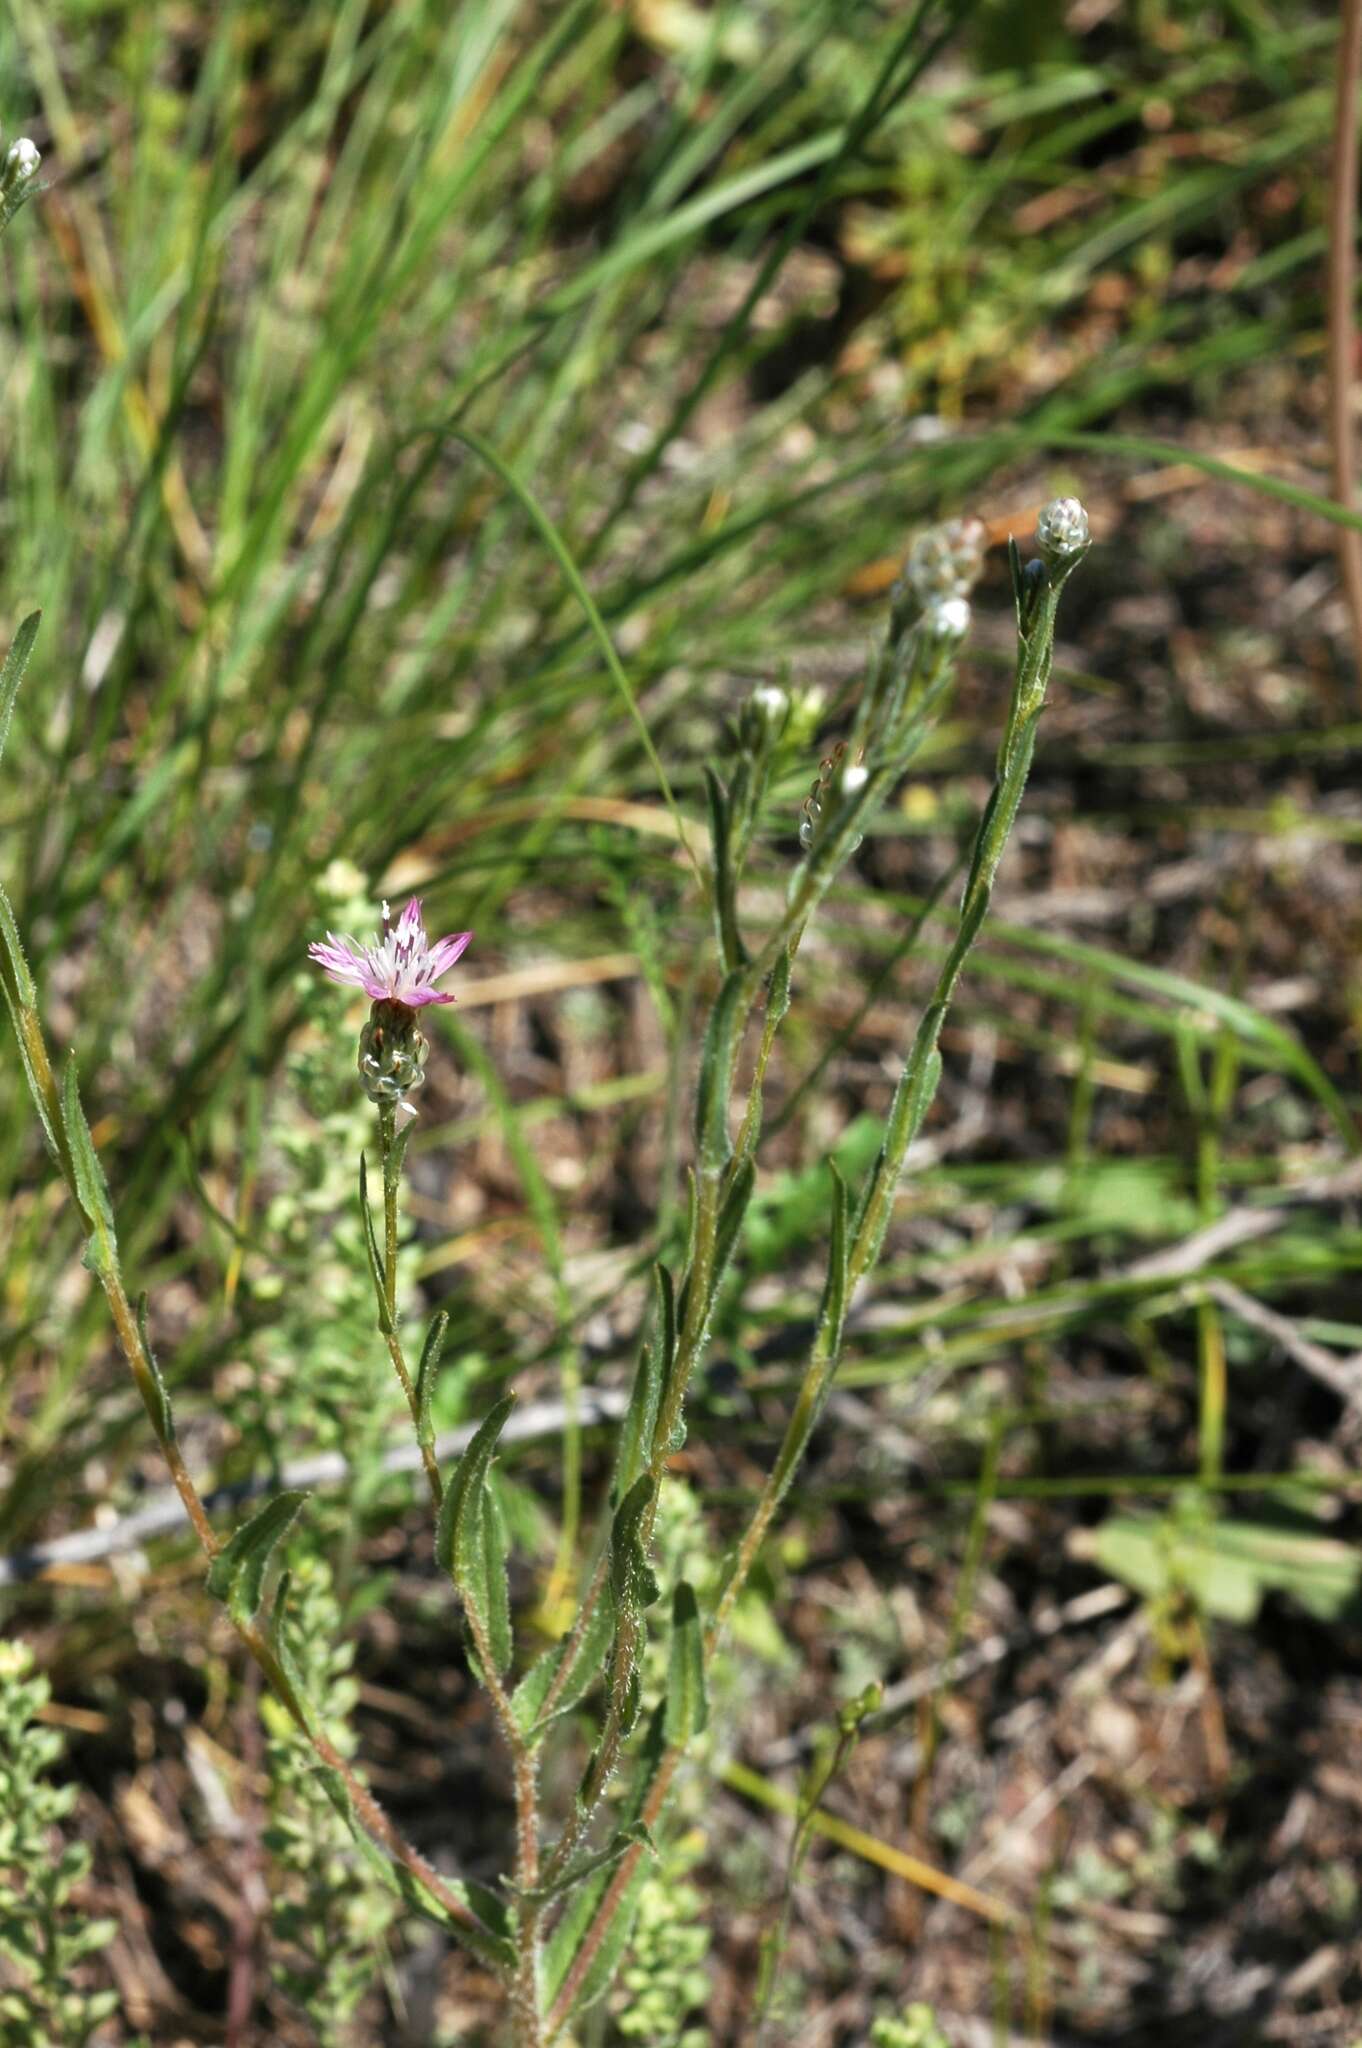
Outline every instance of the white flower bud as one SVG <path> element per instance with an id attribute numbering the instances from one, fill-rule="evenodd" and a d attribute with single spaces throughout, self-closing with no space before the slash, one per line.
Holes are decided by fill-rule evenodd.
<path id="1" fill-rule="evenodd" d="M 947 641 L 960 641 L 967 635 L 971 620 L 971 606 L 964 596 L 935 599 L 924 608 L 921 622 L 922 631 L 931 638 Z"/>
<path id="2" fill-rule="evenodd" d="M 868 780 L 868 770 L 861 764 L 853 764 L 845 768 L 841 780 L 842 791 L 845 796 L 852 796 L 858 794 Z"/>
<path id="3" fill-rule="evenodd" d="M 29 138 L 17 139 L 10 147 L 5 157 L 5 182 L 13 186 L 26 183 L 36 175 L 41 163 L 40 153 Z"/>
<path id="4" fill-rule="evenodd" d="M 1088 516 L 1081 502 L 1071 496 L 1050 501 L 1038 516 L 1036 528 L 1036 545 L 1041 556 L 1050 567 L 1062 567 L 1071 563 L 1088 548 L 1090 537 Z"/>
<path id="5" fill-rule="evenodd" d="M 760 685 L 753 693 L 753 701 L 767 717 L 773 720 L 784 716 L 788 710 L 790 701 L 785 691 L 777 685 Z"/>

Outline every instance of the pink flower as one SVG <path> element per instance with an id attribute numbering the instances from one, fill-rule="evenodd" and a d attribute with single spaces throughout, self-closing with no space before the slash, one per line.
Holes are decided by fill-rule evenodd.
<path id="1" fill-rule="evenodd" d="M 390 925 L 389 904 L 382 905 L 383 931 L 380 942 L 365 947 L 349 936 L 328 933 L 325 943 L 309 944 L 309 955 L 335 983 L 361 988 L 374 1001 L 393 1001 L 411 1009 L 454 1002 L 454 995 L 439 992 L 433 984 L 458 961 L 473 934 L 469 932 L 451 934 L 430 945 L 423 924 L 420 899 L 410 899 L 395 927 Z"/>

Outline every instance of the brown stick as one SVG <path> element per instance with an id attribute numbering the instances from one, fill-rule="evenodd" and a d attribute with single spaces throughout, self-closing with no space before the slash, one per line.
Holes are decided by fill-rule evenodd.
<path id="1" fill-rule="evenodd" d="M 1342 0 L 1340 39 L 1337 56 L 1337 90 L 1330 202 L 1330 237 L 1328 283 L 1328 432 L 1331 449 L 1331 479 L 1334 498 L 1350 511 L 1356 509 L 1354 438 L 1352 401 L 1355 336 L 1358 109 L 1359 74 L 1362 70 L 1362 0 Z M 1342 524 L 1335 529 L 1339 566 L 1350 620 L 1359 691 L 1362 687 L 1362 532 Z"/>

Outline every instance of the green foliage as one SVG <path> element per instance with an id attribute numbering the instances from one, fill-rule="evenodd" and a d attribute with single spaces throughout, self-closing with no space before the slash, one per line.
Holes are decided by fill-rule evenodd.
<path id="1" fill-rule="evenodd" d="M 264 1840 L 272 1858 L 272 1928 L 278 1948 L 274 1971 L 281 1989 L 307 2013 L 321 2048 L 348 2048 L 353 2015 L 376 1978 L 397 1905 L 388 1886 L 359 1850 L 320 1778 L 312 1748 L 279 1707 L 266 1700 L 269 1821 Z M 350 1672 L 352 1649 L 340 1641 L 341 1618 L 326 1565 L 306 1555 L 295 1565 L 283 1624 L 294 1661 L 332 1741 L 348 1757 L 355 1743 L 346 1723 L 358 1690 Z"/>
<path id="2" fill-rule="evenodd" d="M 1210 1617 L 1243 1625 L 1255 1620 L 1264 1596 L 1273 1592 L 1288 1595 L 1322 1622 L 1335 1623 L 1362 1611 L 1362 1555 L 1355 1544 L 1324 1533 L 1305 1516 L 1281 1511 L 1273 1522 L 1220 1515 L 1192 1489 L 1163 1516 L 1117 1515 L 1107 1517 L 1091 1536 L 1093 1554 L 1100 1567 L 1158 1606 L 1185 1599 Z"/>
<path id="3" fill-rule="evenodd" d="M 873 2022 L 869 2038 L 869 2048 L 951 2048 L 948 2038 L 938 2024 L 933 2009 L 923 2001 L 910 2004 L 900 2016 L 882 2016 Z"/>
<path id="4" fill-rule="evenodd" d="M 20 1641 L 0 1641 L 0 1950 L 12 1972 L 0 1993 L 0 2039 L 7 2048 L 83 2048 L 120 2006 L 117 1990 L 85 1988 L 92 1974 L 88 1963 L 114 1936 L 116 1921 L 86 1918 L 75 1897 L 90 1871 L 91 1855 L 83 1841 L 64 1838 L 62 1831 L 76 1801 L 76 1786 L 55 1787 L 48 1780 L 65 1746 L 58 1730 L 42 1726 L 37 1718 L 51 1695 L 46 1678 L 34 1672 L 32 1651 Z"/>
<path id="5" fill-rule="evenodd" d="M 262 1597 L 264 1580 L 274 1549 L 285 1536 L 308 1496 L 299 1490 L 284 1490 L 273 1497 L 233 1534 L 212 1562 L 206 1581 L 209 1592 L 224 1602 L 234 1620 L 243 1625 L 254 1619 Z"/>
<path id="6" fill-rule="evenodd" d="M 711 1943 L 705 1895 L 687 1876 L 696 1859 L 697 1846 L 683 1840 L 643 1883 L 638 1900 L 630 1957 L 620 1975 L 620 1994 L 613 2017 L 614 2029 L 623 2040 L 644 2042 L 648 2048 L 709 2048 L 711 2033 L 700 2017 L 710 1998 L 710 1980 L 704 1965 Z"/>

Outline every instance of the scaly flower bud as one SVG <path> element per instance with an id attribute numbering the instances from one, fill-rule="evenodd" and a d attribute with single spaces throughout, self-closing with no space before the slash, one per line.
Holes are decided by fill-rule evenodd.
<path id="1" fill-rule="evenodd" d="M 962 517 L 926 530 L 913 542 L 903 572 L 903 579 L 924 606 L 934 600 L 965 596 L 981 574 L 986 536 L 983 523 L 975 517 Z"/>
<path id="2" fill-rule="evenodd" d="M 1072 497 L 1062 497 L 1049 502 L 1039 514 L 1036 527 L 1036 545 L 1040 556 L 1050 570 L 1067 569 L 1085 552 L 1091 542 L 1088 516 L 1080 501 Z"/>
<path id="3" fill-rule="evenodd" d="M 395 1105 L 413 1114 L 405 1100 L 406 1093 L 422 1085 L 429 1046 L 419 1027 L 415 1011 L 399 1002 L 379 1001 L 374 1004 L 359 1039 L 358 1070 L 365 1093 L 377 1105 Z"/>
<path id="4" fill-rule="evenodd" d="M 42 160 L 38 151 L 29 138 L 20 138 L 13 143 L 0 161 L 0 228 L 7 222 L 25 201 Z"/>

